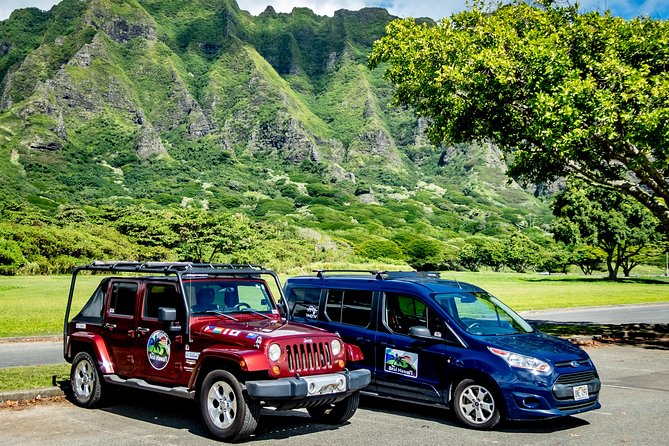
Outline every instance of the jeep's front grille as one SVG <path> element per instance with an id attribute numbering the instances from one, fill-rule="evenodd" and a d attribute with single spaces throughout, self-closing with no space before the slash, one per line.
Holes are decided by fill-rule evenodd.
<path id="1" fill-rule="evenodd" d="M 312 343 L 304 343 L 289 345 L 286 346 L 286 351 L 288 362 L 288 367 L 291 372 L 301 372 L 328 369 L 332 367 L 332 356 L 330 350 L 330 344 L 327 342 L 314 342 Z"/>
<path id="2" fill-rule="evenodd" d="M 594 379 L 595 375 L 594 371 L 588 371 L 584 372 L 567 374 L 560 375 L 555 384 L 571 384 L 586 383 Z"/>

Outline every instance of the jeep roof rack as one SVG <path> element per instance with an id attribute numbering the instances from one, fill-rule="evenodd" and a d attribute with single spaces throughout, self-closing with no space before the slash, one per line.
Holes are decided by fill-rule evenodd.
<path id="1" fill-rule="evenodd" d="M 440 272 L 424 271 L 390 271 L 368 270 L 354 270 L 338 269 L 336 270 L 313 270 L 317 275 L 318 278 L 322 278 L 326 277 L 326 273 L 367 273 L 373 275 L 377 280 L 390 279 L 395 279 L 416 277 L 431 278 L 440 278 Z"/>
<path id="2" fill-rule="evenodd" d="M 87 265 L 78 266 L 73 269 L 67 305 L 64 320 L 64 349 L 65 347 L 65 339 L 77 276 L 80 271 L 96 271 L 130 273 L 175 275 L 182 290 L 184 289 L 182 278 L 194 275 L 230 276 L 234 277 L 241 276 L 253 276 L 258 277 L 262 274 L 273 276 L 279 295 L 279 302 L 286 302 L 278 275 L 273 271 L 256 264 L 199 263 L 191 262 L 148 262 L 126 261 L 101 261 L 97 260 Z M 189 326 L 186 326 L 185 335 L 190 336 Z M 288 314 L 288 309 L 286 305 L 286 314 Z"/>

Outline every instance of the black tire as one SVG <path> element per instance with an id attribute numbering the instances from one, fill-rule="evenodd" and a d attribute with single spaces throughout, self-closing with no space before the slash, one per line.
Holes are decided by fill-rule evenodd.
<path id="1" fill-rule="evenodd" d="M 220 370 L 215 370 L 207 374 L 202 384 L 199 395 L 199 403 L 203 422 L 211 434 L 219 440 L 234 441 L 245 439 L 251 435 L 257 427 L 260 411 L 259 403 L 245 398 L 240 384 L 234 375 L 226 371 Z"/>
<path id="2" fill-rule="evenodd" d="M 308 412 L 315 421 L 325 424 L 337 425 L 345 422 L 351 418 L 355 413 L 359 405 L 360 395 L 359 391 L 356 391 L 340 402 L 332 404 L 312 407 L 307 408 Z"/>
<path id="3" fill-rule="evenodd" d="M 89 353 L 84 351 L 77 354 L 72 363 L 70 375 L 71 396 L 75 404 L 81 407 L 93 408 L 101 405 L 103 398 L 103 390 L 104 386 L 101 374 L 97 366 L 97 363 Z"/>
<path id="4" fill-rule="evenodd" d="M 486 383 L 469 379 L 465 379 L 456 386 L 451 403 L 451 407 L 458 421 L 467 427 L 480 430 L 491 429 L 499 423 L 501 419 L 501 414 L 500 407 L 501 403 L 494 388 Z"/>

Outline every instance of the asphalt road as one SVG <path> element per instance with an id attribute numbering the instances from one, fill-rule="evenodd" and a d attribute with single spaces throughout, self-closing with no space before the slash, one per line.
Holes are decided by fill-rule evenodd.
<path id="1" fill-rule="evenodd" d="M 607 346 L 587 349 L 599 369 L 603 385 L 601 395 L 602 409 L 576 416 L 540 422 L 508 423 L 498 430 L 481 432 L 463 428 L 456 424 L 449 411 L 373 398 L 364 398 L 356 415 L 346 425 L 335 427 L 312 423 L 306 411 L 263 412 L 258 430 L 248 443 L 262 445 L 379 445 L 388 446 L 465 444 L 563 445 L 634 445 L 667 444 L 666 421 L 669 417 L 669 351 L 627 346 Z M 102 409 L 81 409 L 67 402 L 49 402 L 25 407 L 0 409 L 0 436 L 3 445 L 55 445 L 88 446 L 92 444 L 121 445 L 219 445 L 223 443 L 209 439 L 200 422 L 197 408 L 192 402 L 140 392 L 123 391 L 116 395 L 116 403 Z"/>
<path id="2" fill-rule="evenodd" d="M 557 310 L 535 311 L 520 312 L 519 314 L 524 318 L 530 320 L 539 320 L 555 322 L 578 322 L 600 324 L 631 324 L 638 323 L 661 324 L 669 324 L 669 302 L 665 303 L 635 304 L 615 306 L 587 307 L 565 309 Z"/>
<path id="3" fill-rule="evenodd" d="M 600 324 L 647 323 L 669 323 L 669 303 L 654 303 L 652 304 L 642 304 L 599 307 L 588 307 L 559 310 L 520 312 L 522 316 L 529 320 L 537 320 L 567 322 L 588 322 Z M 0 368 L 19 366 L 25 366 L 45 364 L 56 364 L 65 362 L 62 355 L 62 341 L 53 340 L 51 341 L 14 342 L 0 342 Z"/>

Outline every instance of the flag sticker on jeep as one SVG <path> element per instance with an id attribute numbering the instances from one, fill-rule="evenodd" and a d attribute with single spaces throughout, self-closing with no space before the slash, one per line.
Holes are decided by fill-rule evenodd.
<path id="1" fill-rule="evenodd" d="M 163 330 L 157 330 L 152 333 L 147 342 L 147 354 L 149 362 L 154 369 L 161 370 L 167 366 L 170 356 L 170 348 L 171 342 L 168 335 Z"/>
<path id="2" fill-rule="evenodd" d="M 386 348 L 385 353 L 384 370 L 388 372 L 412 378 L 416 378 L 418 373 L 418 354 L 389 348 Z"/>

